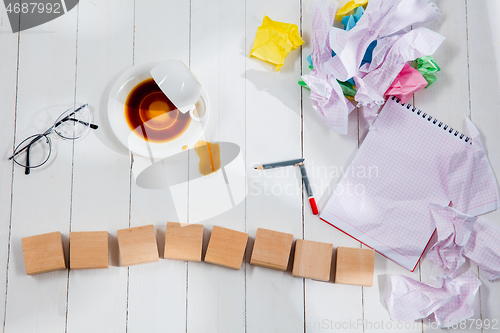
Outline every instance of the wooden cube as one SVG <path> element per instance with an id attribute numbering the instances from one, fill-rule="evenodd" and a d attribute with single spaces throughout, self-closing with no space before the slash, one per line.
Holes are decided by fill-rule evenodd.
<path id="1" fill-rule="evenodd" d="M 184 224 L 173 222 L 168 222 L 167 224 L 165 241 L 164 258 L 200 262 L 201 260 L 203 240 L 203 225 L 197 224 Z"/>
<path id="2" fill-rule="evenodd" d="M 109 264 L 108 235 L 108 231 L 97 231 L 93 232 L 70 232 L 70 268 L 74 269 L 108 268 Z"/>
<path id="3" fill-rule="evenodd" d="M 339 247 L 337 249 L 336 269 L 335 278 L 335 283 L 365 286 L 373 286 L 374 262 L 374 251 L 370 249 Z"/>
<path id="4" fill-rule="evenodd" d="M 293 239 L 293 235 L 291 234 L 279 232 L 261 228 L 258 228 L 257 231 L 252 253 L 250 264 L 279 270 L 286 271 L 288 264 Z"/>
<path id="5" fill-rule="evenodd" d="M 221 227 L 214 226 L 211 235 L 205 258 L 206 262 L 215 264 L 239 270 L 241 266 L 248 238 L 248 234 L 246 233 L 233 230 Z"/>
<path id="6" fill-rule="evenodd" d="M 153 225 L 147 225 L 138 227 L 123 229 L 117 231 L 117 232 L 121 262 L 122 266 L 127 266 L 135 264 L 155 261 L 159 260 L 158 250 L 156 240 L 155 230 Z"/>
<path id="7" fill-rule="evenodd" d="M 26 272 L 28 275 L 32 275 L 52 271 L 66 269 L 66 264 L 64 254 L 62 239 L 60 232 L 53 232 L 34 236 L 22 238 L 22 245 L 25 262 Z"/>
<path id="8" fill-rule="evenodd" d="M 331 244 L 313 241 L 298 239 L 296 242 L 294 262 L 292 272 L 292 276 L 298 277 L 309 278 L 324 281 L 329 281 L 330 277 L 330 270 L 332 261 L 333 245 Z"/>

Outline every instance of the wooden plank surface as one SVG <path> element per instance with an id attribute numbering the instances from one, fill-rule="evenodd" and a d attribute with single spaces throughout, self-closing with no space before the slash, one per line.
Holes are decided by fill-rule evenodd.
<path id="1" fill-rule="evenodd" d="M 111 132 L 107 114 L 107 102 L 109 93 L 114 82 L 123 71 L 133 64 L 133 7 L 131 3 L 122 4 L 118 1 L 112 1 L 95 3 L 91 1 L 79 1 L 78 13 L 76 101 L 80 103 L 88 102 L 92 110 L 95 123 L 99 126 L 98 130 L 91 132 L 75 144 L 74 163 L 71 231 L 109 231 L 110 267 L 104 270 L 71 270 L 69 276 L 67 332 L 89 332 L 103 330 L 110 332 L 123 332 L 126 327 L 127 293 L 127 269 L 119 267 L 119 257 L 116 231 L 129 226 L 130 174 L 130 160 L 127 149 L 121 145 Z"/>
<path id="2" fill-rule="evenodd" d="M 305 164 L 320 211 L 324 206 L 346 170 L 358 147 L 358 113 L 354 110 L 348 117 L 348 135 L 339 135 L 332 132 L 316 113 L 312 106 L 308 90 L 302 88 L 303 118 L 303 155 L 306 160 Z M 357 321 L 363 319 L 362 287 L 339 285 L 334 284 L 335 265 L 332 265 L 330 281 L 324 282 L 309 280 L 305 280 L 305 322 L 304 327 L 306 332 L 324 332 L 326 328 L 331 329 L 348 327 L 350 332 L 363 332 L 363 322 L 360 326 Z M 337 246 L 360 247 L 359 242 L 344 234 L 335 228 L 320 220 L 312 214 L 308 202 L 304 200 L 304 239 L 334 244 L 333 264 L 335 262 Z M 310 72 L 306 58 L 312 51 L 312 17 L 313 1 L 302 1 L 302 25 L 303 37 L 306 42 L 302 50 L 302 75 Z M 342 302 L 335 301 L 342 298 Z"/>
<path id="3" fill-rule="evenodd" d="M 50 161 L 43 167 L 33 170 L 27 177 L 21 167 L 14 167 L 13 198 L 7 297 L 5 323 L 4 331 L 9 332 L 63 332 L 66 324 L 67 283 L 68 271 L 62 270 L 35 276 L 26 275 L 21 243 L 22 237 L 57 231 L 62 233 L 66 249 L 70 222 L 72 163 L 73 144 L 59 138 L 55 135 L 51 135 L 54 151 Z M 15 130 L 15 138 L 17 143 L 34 134 L 41 133 L 51 126 L 60 114 L 74 104 L 75 94 L 76 56 L 76 37 L 77 11 L 72 11 L 58 19 L 20 33 L 19 66 L 19 76 Z"/>
<path id="4" fill-rule="evenodd" d="M 299 167 L 291 166 L 267 170 L 253 170 L 254 165 L 296 159 L 302 157 L 301 128 L 301 111 L 300 88 L 296 83 L 300 74 L 300 48 L 289 53 L 282 68 L 276 73 L 276 66 L 253 57 L 246 58 L 246 112 L 247 178 L 249 189 L 246 206 L 247 210 L 246 219 L 247 232 L 254 238 L 258 228 L 261 227 L 292 234 L 296 240 L 303 237 L 302 202 L 302 187 Z M 261 332 L 265 331 L 284 332 L 302 332 L 304 308 L 303 299 L 303 279 L 291 277 L 291 268 L 283 273 L 251 265 L 247 269 L 246 286 L 247 332 Z M 247 1 L 246 12 L 246 28 L 245 57 L 249 55 L 253 45 L 257 30 L 265 15 L 276 21 L 295 24 L 300 27 L 300 1 L 270 1 Z M 247 251 L 247 258 L 250 258 L 252 241 Z"/>
<path id="5" fill-rule="evenodd" d="M 467 33 L 467 14 L 465 3 L 458 4 L 442 1 L 439 6 L 443 14 L 442 18 L 430 24 L 429 28 L 443 35 L 447 38 L 433 56 L 441 66 L 442 70 L 438 75 L 438 81 L 429 88 L 416 93 L 414 99 L 414 105 L 420 109 L 461 132 L 466 131 L 464 118 L 470 116 L 469 89 L 468 54 Z M 424 258 L 420 263 L 421 281 L 431 283 L 435 277 L 444 273 L 439 267 Z M 429 324 L 434 322 L 433 318 L 424 321 L 424 332 L 436 332 L 441 330 Z M 475 313 L 472 319 L 480 319 L 480 311 L 479 297 L 475 297 L 473 304 Z M 472 263 L 471 268 L 476 275 L 478 271 L 477 266 Z M 460 329 L 450 329 L 449 332 L 460 332 Z M 470 332 L 479 332 L 480 330 L 471 329 Z"/>
<path id="6" fill-rule="evenodd" d="M 191 37 L 190 68 L 206 89 L 211 107 L 207 127 L 204 133 L 205 140 L 211 142 L 232 142 L 238 145 L 243 157 L 245 150 L 245 92 L 244 87 L 245 57 L 243 53 L 245 21 L 245 1 L 223 1 L 217 2 L 202 0 L 193 0 L 191 4 Z M 210 264 L 188 262 L 187 310 L 187 332 L 243 332 L 245 328 L 245 263 L 239 271 Z M 204 199 L 216 196 L 217 200 L 225 200 L 227 193 L 223 188 L 197 195 L 198 190 L 206 188 L 203 184 L 213 179 L 217 186 L 223 185 L 220 172 L 200 178 L 198 170 L 199 158 L 192 150 L 189 155 L 189 168 L 190 176 L 193 180 L 189 182 L 189 204 L 188 223 L 198 223 L 201 216 L 209 217 L 203 223 L 206 229 L 204 256 L 209 237 L 208 231 L 215 225 L 239 231 L 245 233 L 245 204 L 239 204 L 235 208 L 211 218 L 210 209 L 203 204 Z"/>
<path id="7" fill-rule="evenodd" d="M 130 268 L 129 293 L 128 309 L 129 313 L 127 326 L 128 332 L 164 332 L 167 326 L 173 331 L 184 332 L 186 328 L 186 282 L 187 265 L 184 261 L 163 260 L 163 251 L 167 221 L 187 222 L 178 218 L 184 216 L 187 209 L 187 204 L 181 207 L 174 205 L 172 194 L 167 186 L 155 189 L 138 186 L 132 176 L 131 193 L 131 226 L 154 224 L 156 228 L 158 246 L 160 250 L 160 262 Z M 189 65 L 190 7 L 188 2 L 179 2 L 153 0 L 135 2 L 134 64 L 173 59 L 178 59 Z M 177 161 L 187 169 L 187 155 Z M 141 157 L 134 155 L 134 163 Z M 187 189 L 187 183 L 182 186 Z M 151 306 L 145 307 L 145 302 Z"/>
<path id="8" fill-rule="evenodd" d="M 5 281 L 5 287 L 0 298 L 0 304 L 5 304 L 5 300 L 8 282 L 7 277 L 7 273 L 9 258 L 10 244 L 11 207 L 12 199 L 12 180 L 14 163 L 4 158 L 13 153 L 15 137 L 14 135 L 15 127 L 15 117 L 17 105 L 18 54 L 19 34 L 13 34 L 8 19 L 7 14 L 4 10 L 0 10 L 0 33 L 2 36 L 2 50 L 0 53 L 0 63 L 3 64 L 0 68 L 0 99 L 2 107 L 2 111 L 0 114 L 0 133 L 2 133 L 2 140 L 0 140 L 0 150 L 4 156 L 0 159 L 0 245 L 0 281 Z M 5 325 L 5 306 L 0 306 L 0 315 L 2 319 L 2 325 Z"/>
<path id="9" fill-rule="evenodd" d="M 73 144 L 52 136 L 55 152 L 50 164 L 25 176 L 23 169 L 4 159 L 0 163 L 0 266 L 0 281 L 6 280 L 5 305 L 0 312 L 4 322 L 4 332 L 165 332 L 319 332 L 348 327 L 350 332 L 434 332 L 427 319 L 395 326 L 382 303 L 389 275 L 402 274 L 427 282 L 442 271 L 425 259 L 412 273 L 375 253 L 373 287 L 334 284 L 336 247 L 365 247 L 312 215 L 302 187 L 299 169 L 293 167 L 271 170 L 253 170 L 255 164 L 303 157 L 320 211 L 354 155 L 364 132 L 364 122 L 356 110 L 349 117 L 349 135 L 334 135 L 312 109 L 308 91 L 296 85 L 300 75 L 309 73 L 306 57 L 311 53 L 312 0 L 222 1 L 195 0 L 183 2 L 152 0 L 129 2 L 114 0 L 102 3 L 82 0 L 77 7 L 62 17 L 19 34 L 11 33 L 4 7 L 0 12 L 0 107 L 1 150 L 7 155 L 20 140 L 49 126 L 52 118 L 74 103 L 89 102 L 99 128 Z M 226 187 L 247 188 L 246 200 L 233 202 L 224 213 L 212 216 L 199 195 L 198 156 L 193 150 L 174 161 L 185 169 L 186 181 L 172 188 L 146 188 L 136 185 L 131 167 L 140 160 L 114 139 L 107 120 L 107 97 L 116 78 L 131 65 L 178 58 L 189 66 L 206 88 L 211 104 L 210 119 L 203 138 L 210 142 L 232 142 L 238 146 L 242 170 L 232 168 L 244 176 Z M 464 117 L 470 116 L 480 131 L 495 173 L 500 174 L 498 98 L 500 50 L 497 0 L 437 2 L 444 16 L 429 27 L 447 38 L 434 56 L 442 69 L 434 86 L 416 93 L 413 104 L 456 129 L 465 130 Z M 35 276 L 26 276 L 20 238 L 55 231 L 61 232 L 66 250 L 70 231 L 95 231 L 109 231 L 110 261 L 109 269 L 48 272 Z M 249 264 L 257 227 L 293 234 L 294 238 L 334 244 L 334 254 L 329 282 L 292 277 L 290 263 L 284 272 Z M 205 263 L 163 259 L 166 221 L 204 224 L 204 257 L 212 226 L 217 225 L 250 234 L 240 271 Z M 306 43 L 301 49 L 290 52 L 280 73 L 273 66 L 248 55 L 264 14 L 274 20 L 297 24 Z M 161 260 L 127 268 L 119 266 L 117 229 L 154 224 Z M 474 319 L 483 321 L 483 328 L 448 330 L 452 332 L 494 332 L 492 320 L 498 319 L 500 288 L 498 282 L 487 282 L 475 264 L 470 265 L 484 283 L 474 302 Z M 204 177 L 225 183 L 228 176 L 221 172 Z M 484 216 L 498 225 L 499 211 Z M 227 202 L 231 197 L 226 194 L 214 200 Z"/>
<path id="10" fill-rule="evenodd" d="M 500 101 L 498 97 L 498 89 L 500 82 L 500 25 L 495 14 L 500 11 L 500 2 L 492 0 L 483 0 L 472 3 L 468 0 L 467 5 L 469 60 L 471 119 L 478 128 L 480 134 L 498 182 L 500 175 L 500 157 L 498 145 L 500 141 L 500 133 L 498 129 L 500 125 L 500 119 L 497 112 L 500 107 Z M 500 290 L 499 281 L 489 282 L 480 270 L 479 277 L 483 284 L 480 288 L 481 321 L 476 322 L 483 332 L 497 332 L 500 328 L 500 320 L 497 300 L 500 299 Z M 495 224 L 500 226 L 500 210 L 483 215 L 486 219 Z"/>

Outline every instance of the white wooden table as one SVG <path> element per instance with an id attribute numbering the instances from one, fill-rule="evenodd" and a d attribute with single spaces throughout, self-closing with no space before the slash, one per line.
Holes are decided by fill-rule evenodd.
<path id="1" fill-rule="evenodd" d="M 344 332 L 428 332 L 434 330 L 427 321 L 404 323 L 391 322 L 379 299 L 386 275 L 403 274 L 427 282 L 440 271 L 424 259 L 413 273 L 376 254 L 374 287 L 356 287 L 295 278 L 289 273 L 248 265 L 254 236 L 258 227 L 293 233 L 294 237 L 331 243 L 337 246 L 361 247 L 359 243 L 313 216 L 299 186 L 299 170 L 258 172 L 251 167 L 258 163 L 304 157 L 321 206 L 326 201 L 328 185 L 334 185 L 357 149 L 363 123 L 358 112 L 350 114 L 348 136 L 334 135 L 313 111 L 307 92 L 296 84 L 301 74 L 309 73 L 306 57 L 311 53 L 311 0 L 193 0 L 187 1 L 159 0 L 81 0 L 78 6 L 60 18 L 21 33 L 12 34 L 3 5 L 0 12 L 0 173 L 0 281 L 5 281 L 5 293 L 0 291 L 0 317 L 4 332 L 232 332 L 329 332 L 337 328 Z M 129 267 L 119 267 L 115 230 L 154 223 L 161 244 L 167 221 L 178 221 L 168 189 L 150 190 L 137 187 L 131 174 L 132 156 L 111 134 L 106 113 L 107 95 L 119 74 L 135 64 L 164 59 L 181 59 L 206 86 L 212 106 L 211 124 L 205 135 L 209 141 L 227 141 L 239 144 L 245 161 L 248 191 L 245 201 L 226 213 L 202 222 L 208 231 L 214 224 L 250 233 L 251 240 L 240 272 L 209 264 L 167 260 Z M 439 0 L 443 17 L 429 27 L 447 38 L 434 57 L 443 69 L 434 85 L 415 94 L 413 104 L 455 128 L 464 130 L 464 118 L 470 116 L 479 128 L 495 172 L 500 175 L 500 43 L 500 0 Z M 108 230 L 111 236 L 111 267 L 104 270 L 60 271 L 33 276 L 26 276 L 20 238 L 60 230 L 67 245 L 70 231 Z M 77 101 L 89 102 L 100 129 L 74 144 L 55 139 L 57 153 L 49 166 L 33 171 L 29 176 L 7 159 L 15 143 L 45 128 L 36 118 L 46 110 L 71 105 Z M 274 20 L 298 24 L 306 44 L 301 49 L 291 52 L 279 74 L 271 65 L 249 56 L 257 28 L 266 14 Z M 484 282 L 474 303 L 476 319 L 500 319 L 500 282 L 489 283 L 472 263 L 471 268 Z M 500 226 L 500 211 L 486 216 Z M 488 332 L 497 330 L 468 328 L 461 332 Z M 274 184 L 294 191 L 272 191 Z M 186 204 L 187 215 L 197 208 Z"/>

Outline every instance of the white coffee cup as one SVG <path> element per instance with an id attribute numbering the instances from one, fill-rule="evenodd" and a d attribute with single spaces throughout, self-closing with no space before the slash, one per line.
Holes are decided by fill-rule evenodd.
<path id="1" fill-rule="evenodd" d="M 116 80 L 109 94 L 107 111 L 109 123 L 112 131 L 120 142 L 131 151 L 135 154 L 149 158 L 159 159 L 171 156 L 185 150 L 185 147 L 194 147 L 195 143 L 201 138 L 210 117 L 210 103 L 207 92 L 201 84 L 191 72 L 188 72 L 191 78 L 194 78 L 196 83 L 201 86 L 201 92 L 195 104 L 195 108 L 190 110 L 191 123 L 184 133 L 179 137 L 173 141 L 157 143 L 153 142 L 148 142 L 134 133 L 130 128 L 126 120 L 124 109 L 128 96 L 133 89 L 142 82 L 152 78 L 152 69 L 163 64 L 164 62 L 151 62 L 139 64 L 129 68 Z M 179 61 L 180 65 L 186 66 Z"/>
<path id="2" fill-rule="evenodd" d="M 192 119 L 196 121 L 201 121 L 206 113 L 204 110 L 204 105 L 199 105 L 203 102 L 201 98 L 202 89 L 201 85 L 182 61 L 178 60 L 169 60 L 159 64 L 152 69 L 150 73 L 153 78 L 162 91 L 177 108 L 180 112 L 184 113 L 189 112 Z M 201 115 L 197 114 L 197 110 Z"/>

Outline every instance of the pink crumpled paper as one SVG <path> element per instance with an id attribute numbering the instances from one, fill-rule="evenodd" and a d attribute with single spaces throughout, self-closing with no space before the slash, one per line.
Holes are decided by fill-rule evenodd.
<path id="1" fill-rule="evenodd" d="M 436 224 L 438 236 L 438 240 L 427 254 L 426 258 L 443 267 L 452 275 L 465 261 L 465 257 L 469 258 L 479 266 L 482 273 L 491 281 L 500 278 L 500 227 L 483 218 L 474 217 L 462 213 L 451 207 L 442 207 L 438 205 L 430 205 L 432 216 Z"/>
<path id="2" fill-rule="evenodd" d="M 391 286 L 386 297 L 386 303 L 391 319 L 402 321 L 415 320 L 428 317 L 433 312 L 440 327 L 447 327 L 470 317 L 474 314 L 472 303 L 481 283 L 475 274 L 470 270 L 465 273 L 453 279 L 449 276 L 437 277 L 434 285 L 427 284 L 413 279 L 406 276 L 391 276 Z"/>
<path id="3" fill-rule="evenodd" d="M 401 103 L 405 103 L 410 100 L 413 94 L 417 91 L 422 89 L 426 87 L 428 83 L 427 82 L 420 72 L 409 65 L 405 63 L 403 68 L 391 85 L 387 90 L 384 95 L 384 97 L 393 96 L 397 97 Z"/>

